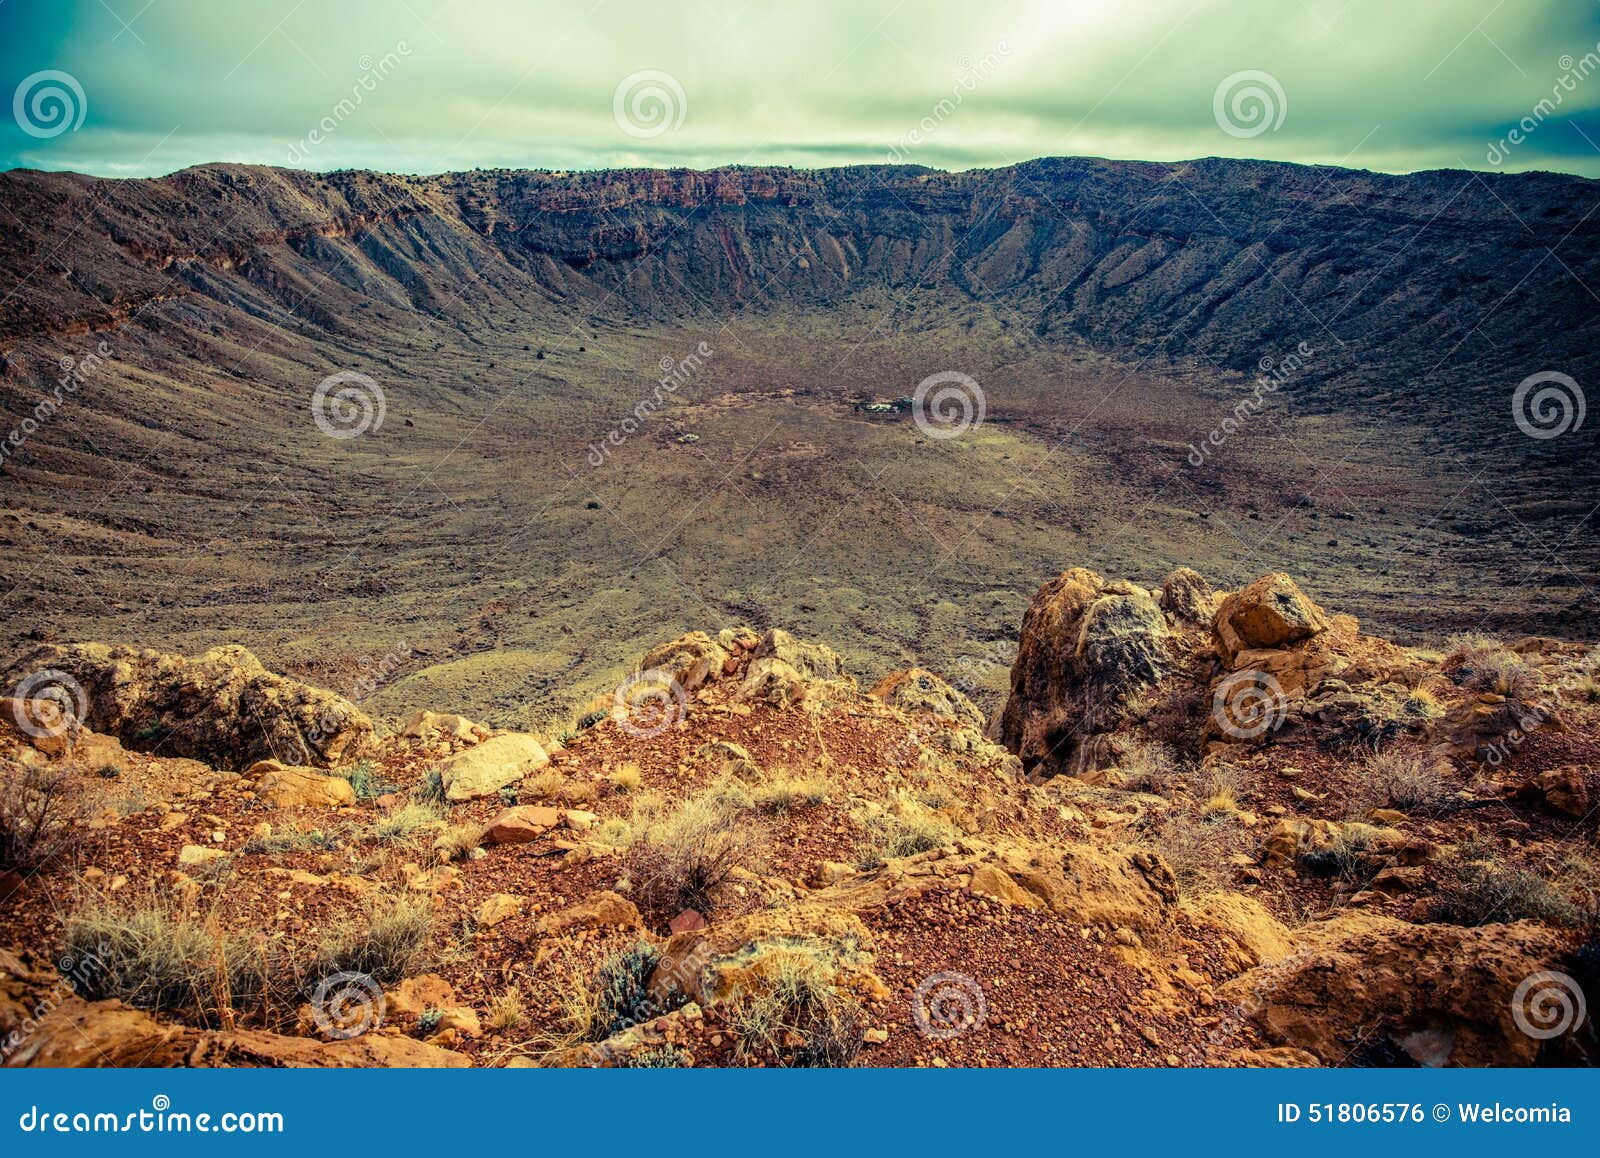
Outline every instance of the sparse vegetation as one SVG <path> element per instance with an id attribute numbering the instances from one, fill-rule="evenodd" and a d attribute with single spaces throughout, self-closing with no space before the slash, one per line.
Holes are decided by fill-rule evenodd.
<path id="1" fill-rule="evenodd" d="M 1118 758 L 1117 766 L 1123 777 L 1121 785 L 1126 790 L 1163 794 L 1169 789 L 1179 770 L 1178 761 L 1171 748 L 1164 744 L 1141 737 L 1126 741 Z"/>
<path id="2" fill-rule="evenodd" d="M 241 851 L 246 854 L 277 856 L 293 852 L 315 850 L 331 850 L 339 847 L 340 840 L 336 834 L 319 829 L 304 831 L 292 828 L 275 828 L 267 834 L 253 837 L 244 844 Z"/>
<path id="3" fill-rule="evenodd" d="M 715 907 L 717 890 L 736 869 L 756 870 L 765 862 L 766 835 L 714 794 L 707 792 L 688 798 L 672 812 L 652 818 L 646 813 L 635 820 L 635 839 L 629 851 L 627 865 L 642 903 L 672 913 L 690 907 L 707 914 Z"/>
<path id="4" fill-rule="evenodd" d="M 1528 919 L 1561 926 L 1575 926 L 1582 921 L 1582 910 L 1546 878 L 1526 868 L 1489 861 L 1459 859 L 1447 867 L 1447 876 L 1432 909 L 1432 920 L 1470 927 Z"/>
<path id="5" fill-rule="evenodd" d="M 608 779 L 612 789 L 620 793 L 629 793 L 637 791 L 642 786 L 643 780 L 641 769 L 637 763 L 631 761 L 622 764 L 610 773 Z"/>
<path id="6" fill-rule="evenodd" d="M 491 1030 L 502 1033 L 516 1027 L 522 1023 L 526 1015 L 526 1008 L 521 990 L 514 986 L 505 990 L 491 999 L 488 1008 L 487 1025 Z"/>
<path id="7" fill-rule="evenodd" d="M 593 987 L 593 1001 L 578 1000 L 569 1012 L 576 1024 L 579 1017 L 587 1015 L 586 1040 L 600 1041 L 651 1016 L 655 1016 L 662 1012 L 649 997 L 649 981 L 659 959 L 659 952 L 647 942 L 640 942 L 606 959 L 596 974 Z"/>
<path id="8" fill-rule="evenodd" d="M 552 768 L 548 768 L 533 776 L 528 777 L 519 783 L 519 790 L 530 799 L 539 800 L 553 799 L 559 795 L 566 781 L 566 777 L 560 772 Z"/>
<path id="9" fill-rule="evenodd" d="M 1313 876 L 1335 878 L 1352 882 L 1364 880 L 1369 874 L 1369 859 L 1366 855 L 1373 845 L 1377 830 L 1365 824 L 1348 824 L 1343 827 L 1327 845 L 1305 851 L 1298 856 L 1298 863 L 1302 870 Z"/>
<path id="10" fill-rule="evenodd" d="M 344 778 L 350 783 L 358 801 L 366 802 L 396 790 L 396 786 L 381 779 L 376 772 L 374 761 L 363 759 L 346 768 L 336 769 L 336 774 Z"/>
<path id="11" fill-rule="evenodd" d="M 959 828 L 946 816 L 932 810 L 916 801 L 902 797 L 891 808 L 875 808 L 866 813 L 861 822 L 864 833 L 859 859 L 863 867 L 873 867 L 889 859 L 906 857 L 951 844 L 960 836 Z"/>
<path id="12" fill-rule="evenodd" d="M 63 766 L 29 767 L 8 764 L 0 768 L 0 868 L 29 874 L 69 855 L 81 841 L 85 807 L 82 794 L 69 769 Z"/>
<path id="13" fill-rule="evenodd" d="M 432 848 L 435 857 L 441 864 L 467 858 L 481 846 L 483 838 L 483 826 L 470 820 L 447 825 L 433 841 Z"/>
<path id="14" fill-rule="evenodd" d="M 352 972 L 367 974 L 382 985 L 393 984 L 421 970 L 427 962 L 432 929 L 432 910 L 426 896 L 403 894 L 370 901 L 341 927 L 322 942 L 316 955 L 316 980 L 333 973 Z"/>
<path id="15" fill-rule="evenodd" d="M 782 777 L 753 787 L 749 792 L 753 806 L 760 811 L 782 813 L 805 807 L 816 807 L 826 802 L 830 789 L 828 780 L 821 777 Z"/>
<path id="16" fill-rule="evenodd" d="M 1178 813 L 1168 817 L 1148 838 L 1150 844 L 1170 866 L 1183 895 L 1198 897 L 1218 891 L 1228 883 L 1230 872 L 1228 858 L 1235 850 L 1232 829 L 1238 827 L 1214 820 L 1197 819 L 1192 814 Z"/>
<path id="17" fill-rule="evenodd" d="M 441 805 L 413 801 L 401 805 L 374 820 L 367 832 L 370 838 L 382 843 L 413 843 L 419 835 L 445 825 L 447 813 Z"/>
<path id="18" fill-rule="evenodd" d="M 1404 811 L 1438 815 L 1447 811 L 1456 803 L 1457 792 L 1445 766 L 1429 752 L 1388 748 L 1371 755 L 1362 771 L 1363 787 L 1355 796 L 1358 808 L 1390 807 Z"/>
<path id="19" fill-rule="evenodd" d="M 774 1059 L 786 1066 L 842 1067 L 850 1065 L 860 1050 L 864 1025 L 860 1005 L 837 989 L 834 983 L 836 965 L 827 946 L 796 945 L 770 948 L 763 952 L 759 989 L 740 994 L 732 1003 L 730 1023 L 738 1039 L 738 1054 L 745 1059 Z"/>

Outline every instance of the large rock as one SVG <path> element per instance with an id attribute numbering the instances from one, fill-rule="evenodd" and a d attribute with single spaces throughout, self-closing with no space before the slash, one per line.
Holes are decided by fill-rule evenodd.
<path id="1" fill-rule="evenodd" d="M 0 682 L 8 690 L 35 673 L 51 670 L 68 675 L 83 688 L 84 724 L 98 732 L 116 735 L 128 746 L 162 755 L 191 757 L 234 772 L 265 758 L 326 767 L 361 754 L 373 744 L 373 725 L 366 715 L 341 696 L 267 671 L 250 652 L 239 646 L 218 647 L 194 658 L 135 648 L 85 643 L 41 646 L 6 670 Z"/>
<path id="2" fill-rule="evenodd" d="M 940 720 L 981 732 L 985 722 L 981 712 L 968 697 L 937 675 L 920 668 L 912 668 L 888 674 L 871 688 L 868 694 L 913 715 L 924 714 Z"/>
<path id="3" fill-rule="evenodd" d="M 254 1030 L 212 1031 L 159 1022 L 150 1014 L 115 1001 L 87 1002 L 74 997 L 67 999 L 43 1016 L 5 1064 L 10 1067 L 94 1068 L 251 1067 L 263 1068 L 358 1067 L 462 1068 L 471 1064 L 465 1055 L 398 1035 L 371 1032 L 348 1040 L 327 1042 Z"/>
<path id="4" fill-rule="evenodd" d="M 501 845 L 530 843 L 561 823 L 562 819 L 560 811 L 554 807 L 534 805 L 519 805 L 504 809 L 489 822 L 482 835 L 482 843 L 489 845 Z"/>
<path id="5" fill-rule="evenodd" d="M 246 777 L 253 780 L 257 798 L 276 808 L 335 808 L 355 805 L 356 797 L 352 784 L 343 777 L 323 775 L 309 768 L 288 766 L 274 759 L 256 763 L 246 770 Z"/>
<path id="6" fill-rule="evenodd" d="M 1024 616 L 1018 655 L 1011 674 L 1011 692 L 999 719 L 999 740 L 1022 760 L 1024 768 L 1035 775 L 1078 774 L 1099 767 L 1107 748 L 1095 740 L 1125 720 L 1138 696 L 1169 669 L 1168 624 L 1149 592 L 1128 582 L 1107 582 L 1092 571 L 1074 567 L 1040 589 Z"/>
<path id="7" fill-rule="evenodd" d="M 504 733 L 450 757 L 440 763 L 439 770 L 447 801 L 455 803 L 496 794 L 499 790 L 548 765 L 549 758 L 537 736 L 525 733 Z"/>
<path id="8" fill-rule="evenodd" d="M 1243 589 L 1224 598 L 1216 613 L 1214 629 L 1224 654 L 1230 658 L 1243 651 L 1284 648 L 1324 631 L 1331 625 L 1325 612 L 1302 592 L 1291 577 L 1283 573 L 1271 573 L 1257 579 Z"/>
<path id="9" fill-rule="evenodd" d="M 1389 1064 L 1402 1055 L 1421 1065 L 1507 1066 L 1532 1064 L 1542 1043 L 1519 1027 L 1514 997 L 1525 980 L 1542 971 L 1559 971 L 1563 934 L 1529 922 L 1468 928 L 1440 924 L 1414 925 L 1371 914 L 1350 913 L 1330 922 L 1305 926 L 1289 957 L 1238 977 L 1226 990 L 1275 1042 L 1311 1051 L 1325 1065 Z"/>

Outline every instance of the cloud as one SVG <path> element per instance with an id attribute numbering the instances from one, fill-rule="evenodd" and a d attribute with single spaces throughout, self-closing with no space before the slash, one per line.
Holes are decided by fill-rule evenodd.
<path id="1" fill-rule="evenodd" d="M 1110 5 L 1099 0 L 922 0 L 918 5 L 835 0 L 771 7 L 747 2 L 607 0 L 597 6 L 484 0 L 359 0 L 333 5 L 280 0 L 243 6 L 167 0 L 142 10 L 130 0 L 0 8 L 5 86 L 45 69 L 65 70 L 81 83 L 88 107 L 82 128 L 46 138 L 26 132 L 13 116 L 0 123 L 0 163 L 129 175 L 218 160 L 427 172 L 478 166 L 585 168 L 616 165 L 827 164 L 902 160 L 950 168 L 1007 164 L 1043 155 L 1088 154 L 1166 160 L 1215 154 L 1405 170 L 1446 166 L 1558 169 L 1600 176 L 1600 20 L 1596 7 L 1563 0 L 1443 0 L 1420 6 L 1381 0 L 1158 0 Z M 1231 131 L 1216 116 L 1217 86 L 1238 73 L 1269 75 L 1283 115 L 1260 133 Z M 617 113 L 617 86 L 638 73 L 667 74 L 674 105 L 663 132 L 642 132 Z M 1495 161 L 1493 147 L 1555 91 L 1562 100 Z"/>

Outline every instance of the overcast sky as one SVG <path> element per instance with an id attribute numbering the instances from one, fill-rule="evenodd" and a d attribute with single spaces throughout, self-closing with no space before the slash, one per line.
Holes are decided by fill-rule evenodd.
<path id="1" fill-rule="evenodd" d="M 950 169 L 1002 165 L 1044 155 L 1082 154 L 1165 160 L 1222 154 L 1401 171 L 1438 167 L 1562 170 L 1600 177 L 1600 3 L 1590 0 L 820 0 L 780 4 L 729 0 L 228 0 L 0 0 L 0 86 L 13 99 L 0 121 L 0 166 L 72 169 L 108 175 L 150 175 L 209 161 L 426 172 L 486 166 L 573 168 L 777 163 L 810 166 L 899 160 Z"/>

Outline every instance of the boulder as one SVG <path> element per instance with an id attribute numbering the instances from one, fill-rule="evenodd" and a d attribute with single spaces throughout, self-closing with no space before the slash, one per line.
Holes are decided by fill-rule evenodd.
<path id="1" fill-rule="evenodd" d="M 1525 1066 L 1534 1062 L 1542 1043 L 1517 1025 L 1529 1015 L 1513 1004 L 1522 984 L 1537 973 L 1560 969 L 1563 933 L 1529 922 L 1468 928 L 1442 924 L 1412 925 L 1364 911 L 1302 928 L 1288 957 L 1244 974 L 1224 988 L 1222 996 L 1235 998 L 1275 1043 L 1310 1051 L 1325 1066 L 1393 1063 L 1388 1060 L 1401 1055 L 1420 1065 Z"/>
<path id="2" fill-rule="evenodd" d="M 1231 659 L 1241 651 L 1285 648 L 1326 630 L 1331 625 L 1328 615 L 1302 592 L 1291 577 L 1283 573 L 1270 573 L 1223 599 L 1217 610 L 1213 626 L 1223 654 Z"/>
<path id="3" fill-rule="evenodd" d="M 921 714 L 981 733 L 985 723 L 982 713 L 970 699 L 938 675 L 920 668 L 911 668 L 887 675 L 871 688 L 868 694 L 913 715 Z"/>
<path id="4" fill-rule="evenodd" d="M 514 894 L 495 893 L 484 900 L 474 911 L 474 920 L 480 927 L 491 928 L 520 914 L 522 910 L 522 899 Z"/>
<path id="5" fill-rule="evenodd" d="M 520 805 L 502 810 L 489 822 L 482 835 L 482 843 L 486 845 L 497 845 L 530 843 L 562 822 L 561 810 L 548 806 Z"/>
<path id="6" fill-rule="evenodd" d="M 715 642 L 704 632 L 692 632 L 651 649 L 641 660 L 637 672 L 661 672 L 669 679 L 676 682 L 685 692 L 693 692 L 707 682 L 720 676 L 729 654 L 719 643 Z"/>
<path id="7" fill-rule="evenodd" d="M 549 758 L 538 737 L 525 733 L 504 733 L 449 757 L 440 763 L 439 770 L 447 800 L 453 803 L 494 795 L 501 789 L 548 765 Z"/>
<path id="8" fill-rule="evenodd" d="M 539 934 L 548 936 L 574 928 L 611 927 L 622 928 L 642 928 L 642 920 L 638 908 L 631 902 L 610 890 L 593 893 L 578 903 L 542 918 L 536 923 Z"/>
<path id="9" fill-rule="evenodd" d="M 275 808 L 334 808 L 352 806 L 357 802 L 352 784 L 342 777 L 323 775 L 309 768 L 285 765 L 275 760 L 264 760 L 251 765 L 245 772 L 246 778 L 253 781 L 257 798 Z"/>
<path id="10" fill-rule="evenodd" d="M 1175 625 L 1188 628 L 1210 628 L 1221 597 L 1199 573 L 1188 567 L 1180 567 L 1171 573 L 1164 581 L 1157 599 L 1159 605 Z"/>
<path id="11" fill-rule="evenodd" d="M 191 757 L 234 772 L 268 757 L 325 768 L 360 755 L 373 745 L 373 726 L 368 717 L 342 696 L 267 671 L 249 651 L 239 646 L 218 647 L 192 658 L 145 649 L 84 643 L 42 645 L 0 674 L 0 685 L 14 686 L 32 674 L 49 669 L 65 673 L 82 686 L 84 709 L 83 723 L 97 732 L 117 735 L 128 746 L 165 755 Z"/>
<path id="12" fill-rule="evenodd" d="M 1152 597 L 1144 589 L 1122 581 L 1108 583 L 1092 571 L 1074 567 L 1039 590 L 1024 617 L 1018 655 L 1011 674 L 1011 692 L 999 717 L 998 740 L 1021 759 L 1024 769 L 1034 775 L 1083 774 L 1103 767 L 1111 746 L 1096 739 L 1127 720 L 1139 695 L 1157 681 L 1169 668 L 1167 621 Z"/>
<path id="13" fill-rule="evenodd" d="M 487 738 L 490 730 L 461 715 L 435 712 L 423 709 L 414 713 L 406 720 L 399 733 L 402 738 L 425 740 L 443 739 L 471 743 Z"/>

